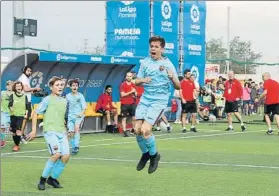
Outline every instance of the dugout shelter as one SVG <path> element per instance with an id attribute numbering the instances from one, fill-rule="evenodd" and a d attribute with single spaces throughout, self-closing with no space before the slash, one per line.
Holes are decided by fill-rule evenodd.
<path id="1" fill-rule="evenodd" d="M 56 76 L 63 78 L 65 81 L 65 85 L 64 94 L 70 93 L 70 89 L 68 83 L 70 79 L 77 79 L 80 81 L 79 90 L 85 97 L 87 104 L 87 108 L 85 113 L 86 117 L 83 127 L 83 131 L 96 132 L 104 131 L 104 127 L 100 120 L 101 114 L 95 112 L 96 101 L 101 93 L 103 93 L 106 85 L 112 85 L 113 89 L 112 96 L 120 114 L 120 106 L 119 97 L 120 99 L 119 87 L 125 76 L 128 71 L 138 71 L 141 58 L 139 57 L 130 57 L 114 56 L 94 55 L 72 54 L 57 52 L 42 52 L 38 53 L 31 53 L 23 54 L 12 60 L 5 68 L 2 73 L 1 82 L 1 90 L 5 90 L 5 82 L 9 80 L 16 81 L 22 73 L 25 63 L 33 68 L 33 72 L 31 78 L 31 87 L 40 86 L 46 93 L 50 93 L 47 83 L 51 77 Z M 33 109 L 35 109 L 43 97 L 38 97 L 32 96 Z M 38 134 L 40 134 L 42 130 L 38 127 Z M 39 115 L 39 119 L 42 120 L 43 116 Z"/>

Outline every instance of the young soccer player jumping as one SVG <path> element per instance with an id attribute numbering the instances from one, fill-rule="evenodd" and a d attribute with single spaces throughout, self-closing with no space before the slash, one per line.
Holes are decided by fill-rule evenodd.
<path id="1" fill-rule="evenodd" d="M 149 175 L 150 174 L 156 171 L 160 159 L 160 155 L 157 151 L 156 146 L 155 137 L 152 133 L 152 128 L 161 117 L 167 107 L 171 91 L 171 85 L 173 85 L 175 89 L 180 90 L 180 85 L 175 68 L 171 62 L 167 57 L 162 56 L 163 51 L 164 53 L 165 42 L 164 38 L 158 36 L 154 36 L 149 39 L 150 51 L 150 56 L 143 60 L 138 73 L 135 83 L 137 85 L 144 85 L 144 92 L 137 107 L 135 116 L 136 122 L 135 129 L 137 135 L 136 138 L 139 146 L 142 152 L 142 156 L 137 166 L 137 170 L 139 171 L 143 169 L 150 158 L 150 163 L 148 171 Z"/>
<path id="2" fill-rule="evenodd" d="M 66 124 L 65 120 L 67 117 L 67 100 L 61 96 L 63 91 L 63 84 L 61 79 L 57 77 L 53 77 L 49 82 L 49 86 L 51 90 L 51 94 L 43 99 L 36 110 L 34 112 L 32 118 L 32 131 L 28 134 L 27 139 L 28 141 L 33 140 L 36 135 L 37 125 L 37 114 L 44 114 L 44 121 L 43 132 L 45 140 L 51 156 L 47 162 L 44 169 L 38 185 L 38 190 L 45 190 L 45 184 L 46 182 L 55 188 L 63 188 L 57 180 L 60 176 L 64 170 L 65 166 L 69 159 L 70 154 L 69 147 L 68 138 L 65 124 Z"/>
<path id="3" fill-rule="evenodd" d="M 84 96 L 80 93 L 78 92 L 79 82 L 78 80 L 71 80 L 69 83 L 72 92 L 66 95 L 66 98 L 69 104 L 68 122 L 67 123 L 69 133 L 71 140 L 70 138 L 70 143 L 72 147 L 72 154 L 76 154 L 79 152 L 80 134 L 80 127 L 84 119 L 84 115 L 86 107 L 86 102 Z"/>

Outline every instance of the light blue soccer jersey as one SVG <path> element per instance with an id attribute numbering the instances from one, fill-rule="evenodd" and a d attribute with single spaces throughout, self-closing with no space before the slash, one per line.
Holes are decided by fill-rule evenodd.
<path id="1" fill-rule="evenodd" d="M 68 117 L 70 119 L 78 118 L 77 117 L 80 113 L 86 109 L 86 102 L 84 96 L 80 93 L 79 92 L 75 95 L 74 95 L 71 93 L 67 94 L 66 97 L 67 100 L 69 104 L 69 108 Z"/>
<path id="2" fill-rule="evenodd" d="M 170 96 L 171 90 L 172 82 L 169 78 L 167 72 L 167 70 L 171 70 L 173 73 L 175 78 L 177 78 L 177 73 L 174 66 L 168 58 L 166 57 L 160 60 L 154 60 L 150 57 L 146 57 L 142 62 L 137 76 L 139 78 L 145 78 L 149 77 L 152 79 L 150 83 L 145 83 L 143 84 L 144 88 L 144 92 L 142 96 L 141 100 L 146 100 L 151 102 L 156 101 L 168 102 Z"/>

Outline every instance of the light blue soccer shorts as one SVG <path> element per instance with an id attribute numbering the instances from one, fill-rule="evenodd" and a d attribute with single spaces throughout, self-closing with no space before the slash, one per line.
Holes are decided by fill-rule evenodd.
<path id="1" fill-rule="evenodd" d="M 10 126 L 10 114 L 6 112 L 2 112 L 1 110 L 1 128 L 4 129 L 8 129 Z"/>
<path id="2" fill-rule="evenodd" d="M 158 101 L 154 100 L 155 101 L 150 101 L 143 99 L 141 99 L 136 109 L 135 118 L 137 120 L 143 120 L 154 126 L 158 121 L 164 113 L 164 111 L 167 107 L 167 102 Z"/>
<path id="3" fill-rule="evenodd" d="M 65 132 L 61 132 L 49 131 L 48 132 L 44 132 L 44 138 L 46 142 L 48 149 L 51 155 L 53 155 L 57 153 L 61 153 L 61 155 L 66 155 L 70 154 L 69 144 L 68 140 L 68 136 L 66 130 Z"/>
<path id="4" fill-rule="evenodd" d="M 67 125 L 69 132 L 74 132 L 76 124 L 77 125 L 81 126 L 81 125 L 84 119 L 84 117 L 80 117 L 82 118 L 78 118 L 68 119 Z"/>

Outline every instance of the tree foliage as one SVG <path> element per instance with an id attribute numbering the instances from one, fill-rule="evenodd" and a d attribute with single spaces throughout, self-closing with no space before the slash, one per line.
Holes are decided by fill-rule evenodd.
<path id="1" fill-rule="evenodd" d="M 231 40 L 230 45 L 230 59 L 236 60 L 230 62 L 230 69 L 234 71 L 235 73 L 240 74 L 244 74 L 245 72 L 245 68 L 244 63 L 240 63 L 234 62 L 237 61 L 242 62 L 248 62 L 246 67 L 246 73 L 249 74 L 254 74 L 256 65 L 252 64 L 257 62 L 262 56 L 263 55 L 252 50 L 252 45 L 251 41 L 242 41 L 238 35 Z M 208 41 L 206 45 L 206 50 L 207 60 L 209 60 L 220 59 L 220 61 L 216 61 L 216 63 L 220 64 L 220 72 L 223 73 L 226 71 L 226 61 L 222 60 L 221 59 L 226 59 L 227 55 L 227 50 L 224 46 L 223 42 L 223 38 L 219 38 L 215 38 Z"/>

